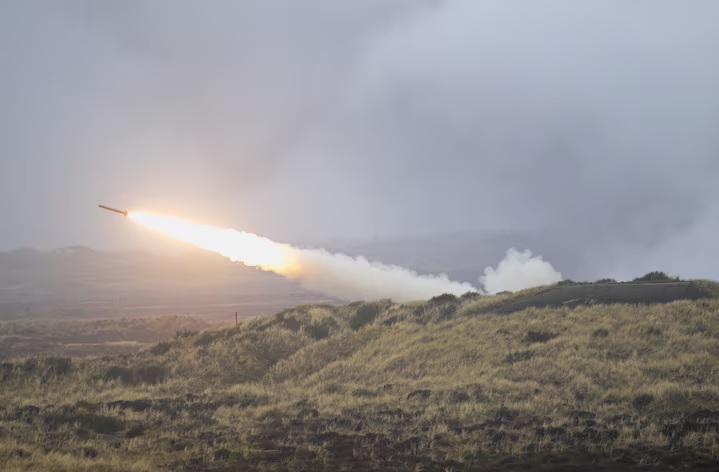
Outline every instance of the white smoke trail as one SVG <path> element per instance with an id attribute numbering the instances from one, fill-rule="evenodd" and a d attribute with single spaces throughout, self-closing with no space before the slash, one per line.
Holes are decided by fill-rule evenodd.
<path id="1" fill-rule="evenodd" d="M 404 268 L 369 261 L 362 257 L 352 257 L 342 254 L 332 254 L 322 249 L 303 249 L 275 242 L 255 234 L 229 229 L 222 229 L 168 216 L 131 212 L 129 217 L 140 224 L 203 249 L 219 253 L 232 260 L 298 280 L 306 288 L 342 298 L 351 300 L 390 298 L 396 301 L 406 301 L 424 299 L 447 293 L 458 295 L 478 290 L 469 284 L 451 281 L 445 274 L 437 276 L 421 275 Z"/>
<path id="2" fill-rule="evenodd" d="M 444 274 L 438 276 L 420 275 L 413 271 L 401 267 L 368 261 L 365 257 L 352 257 L 342 254 L 333 254 L 324 250 L 292 248 L 292 253 L 297 263 L 292 265 L 293 270 L 283 274 L 300 280 L 303 286 L 309 289 L 331 294 L 346 299 L 369 299 L 390 298 L 396 301 L 407 301 L 425 299 L 445 293 L 459 295 L 469 292 L 477 292 L 476 288 L 469 284 L 452 281 Z"/>
<path id="3" fill-rule="evenodd" d="M 306 249 L 276 242 L 254 234 L 235 230 L 218 228 L 168 216 L 133 212 L 128 216 L 140 224 L 203 249 L 218 253 L 231 260 L 279 274 L 288 278 L 299 280 L 303 287 L 345 299 L 362 300 L 390 298 L 396 301 L 420 300 L 443 294 L 459 295 L 479 291 L 470 284 L 452 281 L 444 274 L 437 276 L 419 274 L 406 268 L 369 261 L 365 258 L 330 253 L 322 249 Z M 514 291 L 536 286 L 550 284 L 562 280 L 562 275 L 540 256 L 532 257 L 531 251 L 520 252 L 511 248 L 496 269 L 487 266 L 480 280 L 486 293 L 493 294 L 507 290 Z"/>
<path id="4" fill-rule="evenodd" d="M 505 258 L 498 264 L 496 269 L 490 267 L 484 268 L 484 276 L 480 277 L 480 281 L 487 293 L 494 294 L 504 291 L 516 291 L 528 288 L 556 283 L 562 280 L 562 274 L 555 270 L 552 265 L 540 256 L 532 257 L 531 251 L 527 250 L 520 252 L 512 248 L 507 251 Z"/>

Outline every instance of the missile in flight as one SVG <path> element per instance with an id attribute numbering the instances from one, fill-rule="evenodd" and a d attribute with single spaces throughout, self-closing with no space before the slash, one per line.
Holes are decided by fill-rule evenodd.
<path id="1" fill-rule="evenodd" d="M 128 210 L 122 210 L 103 205 L 98 205 L 98 207 L 102 209 L 120 214 L 126 217 L 127 217 L 129 213 Z"/>

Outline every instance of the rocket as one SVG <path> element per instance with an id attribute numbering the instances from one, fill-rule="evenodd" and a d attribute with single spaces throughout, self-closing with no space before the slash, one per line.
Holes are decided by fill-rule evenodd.
<path id="1" fill-rule="evenodd" d="M 127 217 L 129 213 L 128 210 L 122 210 L 103 205 L 98 205 L 98 207 L 102 209 L 120 214 L 126 217 Z"/>

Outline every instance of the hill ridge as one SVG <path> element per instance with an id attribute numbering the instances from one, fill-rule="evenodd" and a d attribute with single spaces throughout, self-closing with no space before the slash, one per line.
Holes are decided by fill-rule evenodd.
<path id="1" fill-rule="evenodd" d="M 458 297 L 444 295 L 425 302 L 399 304 L 384 300 L 343 305 L 303 305 L 219 331 L 183 332 L 138 354 L 80 359 L 49 357 L 20 359 L 0 365 L 0 430 L 13 430 L 13 441 L 0 441 L 0 463 L 7 470 L 23 470 L 30 462 L 59 470 L 179 470 L 192 471 L 271 470 L 339 470 L 352 465 L 353 470 L 524 470 L 542 465 L 557 470 L 643 470 L 649 462 L 658 470 L 673 470 L 681 465 L 709 470 L 719 466 L 719 369 L 715 368 L 719 345 L 719 300 L 710 297 L 651 304 L 605 304 L 528 308 L 505 315 L 492 309 L 531 292 L 484 297 L 474 294 Z M 73 444 L 55 439 L 70 431 L 81 439 Z"/>

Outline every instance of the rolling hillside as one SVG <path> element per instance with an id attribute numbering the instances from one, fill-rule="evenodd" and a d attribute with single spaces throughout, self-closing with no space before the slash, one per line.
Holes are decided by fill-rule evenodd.
<path id="1" fill-rule="evenodd" d="M 172 470 L 201 471 L 264 470 L 410 470 L 439 471 L 528 470 L 676 470 L 689 468 L 715 470 L 719 465 L 719 300 L 714 298 L 716 283 L 696 283 L 697 296 L 667 303 L 621 304 L 596 303 L 554 307 L 527 307 L 505 315 L 498 312 L 546 289 L 495 296 L 441 296 L 426 302 L 399 304 L 383 301 L 342 306 L 306 305 L 241 323 L 240 327 L 218 331 L 185 332 L 135 355 L 83 359 L 54 357 L 20 359 L 0 365 L 0 466 L 5 470 Z"/>

